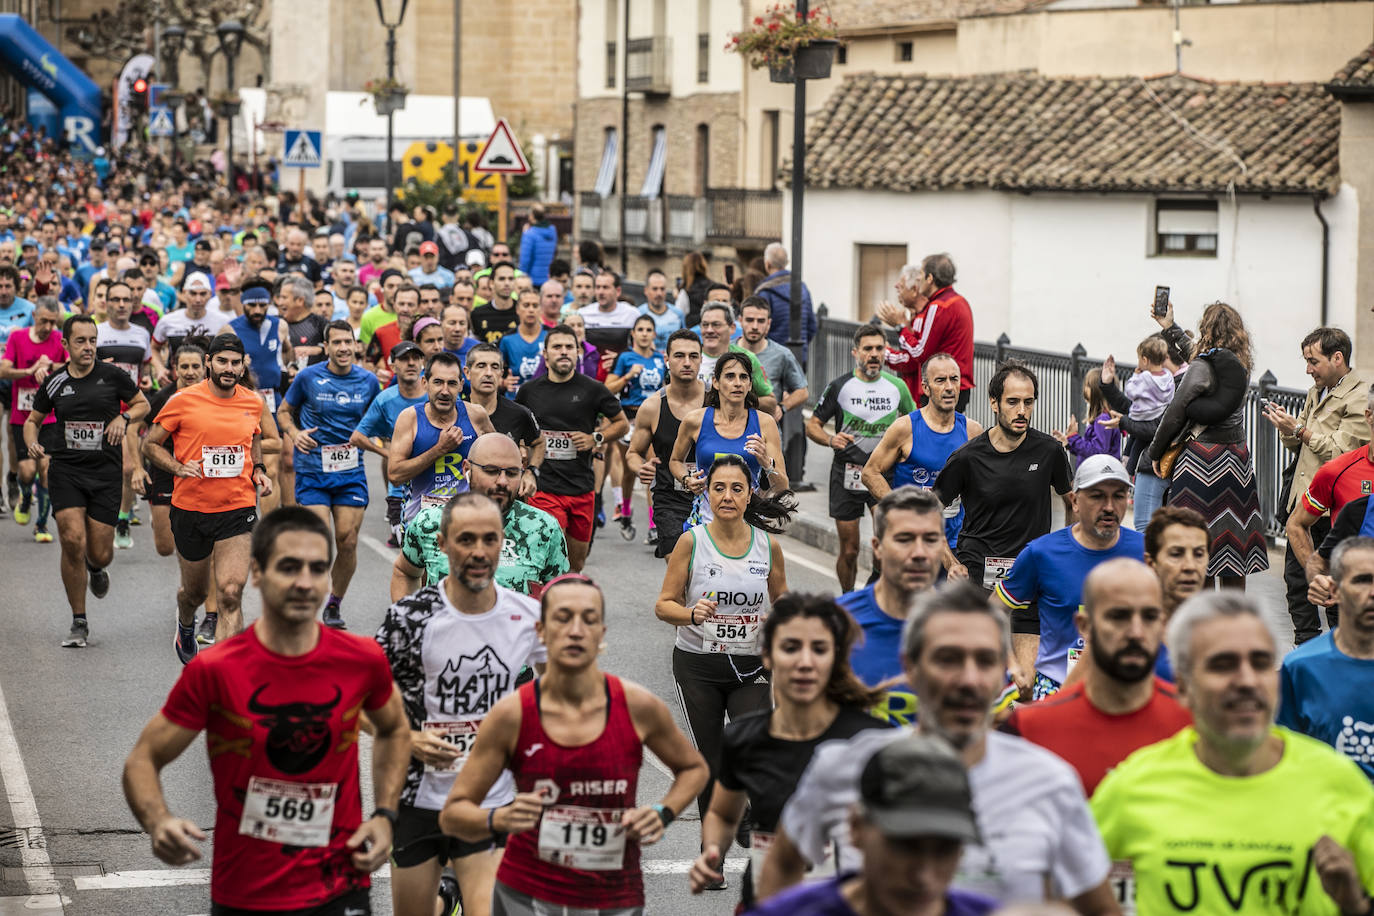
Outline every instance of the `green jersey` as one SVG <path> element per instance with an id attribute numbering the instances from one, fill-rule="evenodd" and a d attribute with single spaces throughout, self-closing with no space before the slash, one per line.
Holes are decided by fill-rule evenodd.
<path id="1" fill-rule="evenodd" d="M 813 414 L 823 424 L 834 419 L 836 433 L 848 433 L 855 441 L 834 456 L 835 463 L 862 466 L 895 420 L 914 411 L 916 406 L 905 383 L 892 373 L 882 370 L 874 381 L 865 380 L 852 371 L 829 382 L 814 408 Z"/>
<path id="2" fill-rule="evenodd" d="M 496 584 L 527 595 L 532 594 L 532 589 L 569 570 L 569 562 L 563 532 L 552 515 L 516 500 L 505 516 L 504 537 L 500 561 L 495 576 Z M 401 551 L 406 560 L 424 571 L 427 585 L 436 583 L 449 573 L 448 559 L 438 541 L 443 507 L 436 505 L 425 508 L 407 525 Z"/>

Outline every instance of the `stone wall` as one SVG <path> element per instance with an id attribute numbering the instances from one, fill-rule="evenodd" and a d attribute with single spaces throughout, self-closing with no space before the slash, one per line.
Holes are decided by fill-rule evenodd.
<path id="1" fill-rule="evenodd" d="M 638 195 L 649 165 L 653 146 L 653 127 L 661 125 L 667 130 L 667 157 L 663 193 L 693 195 L 700 191 L 698 142 L 698 125 L 708 126 L 707 176 L 710 187 L 738 187 L 739 142 L 738 96 L 735 92 L 655 99 L 633 98 L 629 102 L 628 141 L 620 150 L 629 149 L 628 189 Z M 619 99 L 583 98 L 576 105 L 574 185 L 578 191 L 592 189 L 600 165 L 607 127 L 620 131 L 621 107 Z"/>

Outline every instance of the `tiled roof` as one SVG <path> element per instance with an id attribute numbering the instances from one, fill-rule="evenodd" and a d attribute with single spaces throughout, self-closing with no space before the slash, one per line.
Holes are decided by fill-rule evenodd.
<path id="1" fill-rule="evenodd" d="M 1317 84 L 1221 84 L 1174 76 L 1158 78 L 1049 78 L 1028 72 L 964 77 L 854 75 L 846 78 L 808 127 L 807 183 L 809 187 L 898 190 L 981 188 L 1016 190 L 1126 191 L 1220 191 L 1234 180 L 1236 191 L 1332 193 L 1338 188 L 1339 105 Z"/>
<path id="2" fill-rule="evenodd" d="M 842 32 L 886 28 L 937 21 L 950 21 L 973 16 L 1017 13 L 1044 6 L 1050 0 L 829 0 L 824 7 L 835 21 Z"/>
<path id="3" fill-rule="evenodd" d="M 1374 45 L 1370 45 L 1352 59 L 1340 70 L 1336 73 L 1328 84 L 1328 88 L 1337 93 L 1341 90 L 1374 90 Z"/>

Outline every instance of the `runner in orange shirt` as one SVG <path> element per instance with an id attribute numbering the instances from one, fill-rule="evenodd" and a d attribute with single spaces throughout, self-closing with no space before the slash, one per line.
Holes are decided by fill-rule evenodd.
<path id="1" fill-rule="evenodd" d="M 196 609 L 204 602 L 210 587 L 211 563 L 217 590 L 218 619 L 202 625 L 207 631 L 213 625 L 216 639 L 226 638 L 243 630 L 241 600 L 249 569 L 251 532 L 258 515 L 257 497 L 270 494 L 272 485 L 262 455 L 280 450 L 280 440 L 262 396 L 238 383 L 244 372 L 244 346 L 237 336 L 226 334 L 215 337 L 208 348 L 207 379 L 175 394 L 162 409 L 144 441 L 144 454 L 156 465 L 175 474 L 170 520 L 181 571 L 181 584 L 177 594 L 178 624 L 174 647 L 183 665 L 197 654 Z M 174 456 L 165 444 L 174 435 Z"/>

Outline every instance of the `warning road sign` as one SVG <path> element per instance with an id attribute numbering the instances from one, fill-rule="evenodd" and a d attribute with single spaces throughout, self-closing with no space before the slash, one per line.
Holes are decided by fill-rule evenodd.
<path id="1" fill-rule="evenodd" d="M 284 133 L 285 145 L 285 154 L 282 164 L 287 167 L 308 168 L 319 168 L 322 163 L 322 143 L 320 131 L 311 131 L 287 129 Z"/>
<path id="2" fill-rule="evenodd" d="M 522 175 L 530 173 L 530 167 L 506 120 L 501 118 L 483 148 L 473 168 L 474 172 L 480 172 L 513 175 Z"/>

